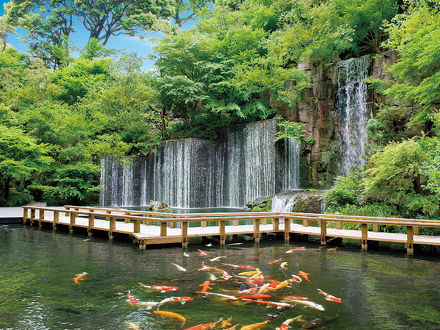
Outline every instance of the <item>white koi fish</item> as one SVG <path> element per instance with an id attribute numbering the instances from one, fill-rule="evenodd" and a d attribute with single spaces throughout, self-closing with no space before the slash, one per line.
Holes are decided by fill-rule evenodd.
<path id="1" fill-rule="evenodd" d="M 190 255 L 185 252 L 183 252 L 183 256 L 188 257 L 190 257 Z"/>
<path id="2" fill-rule="evenodd" d="M 305 300 L 291 300 L 292 303 L 295 303 L 305 305 L 303 306 L 307 307 L 320 311 L 325 311 L 324 307 L 321 305 L 311 301 Z"/>
<path id="3" fill-rule="evenodd" d="M 195 299 L 191 297 L 170 297 L 165 299 L 164 299 L 158 303 L 157 304 L 158 308 L 159 307 L 164 304 L 169 303 L 173 303 L 180 302 L 181 304 L 185 304 L 186 301 L 189 301 Z"/>
<path id="4" fill-rule="evenodd" d="M 217 280 L 217 278 L 214 274 L 210 273 L 209 272 L 210 278 L 210 280 L 213 281 Z"/>
<path id="5" fill-rule="evenodd" d="M 179 271 L 186 272 L 186 269 L 179 265 L 174 263 L 172 263 Z"/>
<path id="6" fill-rule="evenodd" d="M 269 290 L 268 288 L 271 284 L 272 283 L 267 283 L 262 286 L 261 287 L 257 293 L 257 294 L 261 294 L 264 293 L 264 292 Z"/>
<path id="7" fill-rule="evenodd" d="M 210 262 L 214 262 L 220 260 L 222 258 L 226 258 L 226 256 L 220 256 L 213 258 L 209 259 Z"/>
<path id="8" fill-rule="evenodd" d="M 208 295 L 212 295 L 227 299 L 232 300 L 237 300 L 237 298 L 236 297 L 232 295 L 228 295 L 219 293 L 209 292 L 204 292 L 204 294 Z"/>

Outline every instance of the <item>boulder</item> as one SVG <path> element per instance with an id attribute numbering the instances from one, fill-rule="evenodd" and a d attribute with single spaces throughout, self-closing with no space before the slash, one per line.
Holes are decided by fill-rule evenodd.
<path id="1" fill-rule="evenodd" d="M 147 207 L 147 210 L 156 211 L 164 211 L 171 210 L 171 208 L 166 203 L 159 201 L 150 201 L 150 203 Z"/>
<path id="2" fill-rule="evenodd" d="M 272 196 L 267 196 L 265 197 L 261 197 L 247 203 L 246 204 L 246 205 L 249 209 L 257 211 L 261 211 L 265 210 L 269 208 L 269 212 L 270 210 L 270 209 L 272 201 Z"/>

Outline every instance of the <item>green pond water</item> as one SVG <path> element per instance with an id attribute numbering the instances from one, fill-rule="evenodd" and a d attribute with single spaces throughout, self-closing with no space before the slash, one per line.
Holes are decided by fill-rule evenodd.
<path id="1" fill-rule="evenodd" d="M 239 246 L 227 246 L 221 250 L 214 240 L 211 247 L 205 246 L 209 241 L 192 244 L 186 251 L 191 257 L 184 257 L 180 247 L 170 246 L 141 251 L 129 241 L 117 240 L 110 242 L 103 236 L 89 239 L 80 233 L 70 234 L 61 230 L 53 232 L 49 229 L 17 225 L 0 226 L 0 328 L 33 329 L 126 329 L 130 322 L 144 329 L 181 329 L 181 322 L 174 319 L 162 319 L 149 310 L 126 303 L 128 290 L 141 301 L 158 301 L 171 296 L 189 296 L 195 299 L 184 304 L 168 304 L 161 306 L 161 310 L 176 312 L 187 318 L 186 327 L 230 317 L 241 326 L 264 321 L 279 312 L 263 329 L 275 329 L 286 319 L 301 315 L 308 321 L 318 318 L 335 318 L 322 325 L 321 329 L 440 329 L 440 303 L 439 258 L 434 256 L 410 257 L 401 252 L 361 252 L 358 246 L 344 246 L 335 251 L 329 251 L 315 243 L 292 242 L 288 245 L 272 236 L 264 238 L 258 247 L 250 240 Z M 326 310 L 322 312 L 297 305 L 290 309 L 279 310 L 255 304 L 238 305 L 212 297 L 205 299 L 195 294 L 205 280 L 209 279 L 209 273 L 197 271 L 203 261 L 212 265 L 207 259 L 220 255 L 228 257 L 215 264 L 220 268 L 230 271 L 222 262 L 240 265 L 250 265 L 260 268 L 267 278 L 280 281 L 301 270 L 310 274 L 311 284 L 305 281 L 277 291 L 270 300 L 277 301 L 281 296 L 290 295 L 306 296 L 311 300 L 324 306 Z M 146 284 L 180 286 L 179 291 L 167 293 L 152 292 L 140 287 L 139 282 Z M 240 280 L 215 281 L 210 292 L 239 289 Z M 343 300 L 341 304 L 326 301 L 317 291 L 317 287 Z M 287 275 L 281 271 L 278 264 L 267 264 L 278 257 L 288 262 Z M 73 281 L 74 274 L 88 272 L 88 276 L 77 285 Z M 305 246 L 305 251 L 286 254 L 287 249 Z M 187 272 L 179 272 L 172 262 L 185 267 Z M 202 249 L 208 253 L 207 257 L 199 257 L 197 249 Z M 303 324 L 297 323 L 291 328 L 301 328 Z"/>

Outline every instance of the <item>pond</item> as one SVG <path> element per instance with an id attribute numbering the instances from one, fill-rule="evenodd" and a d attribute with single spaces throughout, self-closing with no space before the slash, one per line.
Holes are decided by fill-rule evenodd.
<path id="1" fill-rule="evenodd" d="M 182 322 L 174 318 L 162 318 L 146 308 L 127 302 L 128 291 L 141 302 L 158 302 L 170 296 L 186 296 L 195 298 L 185 303 L 163 304 L 159 310 L 179 313 L 187 319 L 184 328 L 232 317 L 232 324 L 248 325 L 271 319 L 262 329 L 275 329 L 288 319 L 301 315 L 306 322 L 291 324 L 293 328 L 313 328 L 309 321 L 320 318 L 322 329 L 424 329 L 440 327 L 440 302 L 439 259 L 433 256 L 409 257 L 402 253 L 361 252 L 358 246 L 344 246 L 331 251 L 332 245 L 321 249 L 318 244 L 292 242 L 288 245 L 272 236 L 266 238 L 257 246 L 251 241 L 238 245 L 228 245 L 220 250 L 217 242 L 206 240 L 192 245 L 185 251 L 190 257 L 185 257 L 180 247 L 172 246 L 140 250 L 129 241 L 116 240 L 112 242 L 100 237 L 88 238 L 82 235 L 18 225 L 0 226 L 0 328 L 33 329 L 125 329 L 138 327 L 142 329 L 181 329 Z M 309 273 L 310 284 L 306 280 L 267 294 L 272 296 L 268 301 L 279 302 L 283 296 L 303 296 L 324 307 L 326 311 L 320 311 L 297 304 L 291 308 L 267 308 L 264 304 L 223 300 L 215 296 L 200 296 L 194 292 L 203 289 L 200 285 L 212 276 L 207 272 L 198 270 L 203 262 L 237 275 L 250 270 L 237 270 L 222 263 L 258 267 L 267 280 L 284 281 L 300 271 Z M 225 281 L 218 272 L 212 271 L 217 280 L 212 280 L 210 292 L 239 296 L 234 290 L 239 290 L 244 278 L 235 277 Z M 143 288 L 138 283 L 180 287 L 177 291 L 163 293 Z M 325 300 L 325 296 L 318 293 L 318 288 L 342 300 L 341 304 Z M 73 282 L 74 275 L 84 272 L 89 274 L 77 284 Z M 172 262 L 186 268 L 187 272 L 180 272 Z M 280 268 L 281 262 L 287 262 L 287 272 Z M 208 255 L 200 258 L 198 249 L 205 251 Z M 226 256 L 218 261 L 208 261 L 217 256 Z M 278 259 L 282 261 L 268 263 Z"/>

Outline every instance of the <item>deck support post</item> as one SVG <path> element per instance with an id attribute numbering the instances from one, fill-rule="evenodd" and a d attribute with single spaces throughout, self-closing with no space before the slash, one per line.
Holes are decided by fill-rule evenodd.
<path id="1" fill-rule="evenodd" d="M 273 231 L 277 232 L 278 230 L 279 232 L 279 218 L 273 218 Z"/>
<path id="2" fill-rule="evenodd" d="M 414 233 L 414 227 L 412 226 L 407 226 L 407 244 L 406 242 L 407 254 L 409 255 L 413 255 L 414 253 L 413 237 Z"/>
<path id="3" fill-rule="evenodd" d="M 71 211 L 70 215 L 69 232 L 72 233 L 73 233 L 74 229 L 73 231 L 73 226 L 75 225 L 76 219 L 76 213 L 72 212 Z"/>
<path id="4" fill-rule="evenodd" d="M 140 233 L 140 229 L 141 221 L 139 220 L 135 220 L 134 223 L 134 233 Z"/>
<path id="5" fill-rule="evenodd" d="M 253 230 L 254 228 L 254 238 L 255 242 L 259 242 L 260 240 L 260 219 L 254 219 Z"/>
<path id="6" fill-rule="evenodd" d="M 226 242 L 226 221 L 224 220 L 220 220 L 219 223 L 220 241 L 220 246 L 224 246 Z"/>
<path id="7" fill-rule="evenodd" d="M 42 227 L 42 220 L 44 220 L 44 210 L 41 210 L 40 208 L 39 215 L 38 226 L 41 227 Z"/>
<path id="8" fill-rule="evenodd" d="M 139 243 L 139 249 L 142 250 L 146 250 L 146 241 L 144 240 L 140 240 Z"/>
<path id="9" fill-rule="evenodd" d="M 327 225 L 325 220 L 321 220 L 321 230 L 320 237 L 321 245 L 326 245 L 326 239 Z"/>
<path id="10" fill-rule="evenodd" d="M 160 222 L 160 236 L 167 236 L 167 222 Z"/>
<path id="11" fill-rule="evenodd" d="M 56 230 L 57 225 L 59 221 L 59 216 L 60 212 L 58 211 L 54 211 L 54 216 L 52 226 L 53 230 Z"/>
<path id="12" fill-rule="evenodd" d="M 92 228 L 94 227 L 95 223 L 95 215 L 93 214 L 89 214 L 88 221 L 88 226 L 87 230 L 88 234 L 88 237 L 91 237 L 92 235 Z"/>
<path id="13" fill-rule="evenodd" d="M 186 221 L 182 222 L 181 223 L 182 241 L 182 248 L 187 248 L 188 244 L 188 222 Z"/>
<path id="14" fill-rule="evenodd" d="M 35 209 L 31 209 L 30 225 L 33 225 L 35 217 L 35 213 L 36 213 Z"/>
<path id="15" fill-rule="evenodd" d="M 113 232 L 116 228 L 116 218 L 114 217 L 110 217 L 110 226 L 108 234 L 109 235 L 109 239 L 112 240 L 114 237 Z"/>
<path id="16" fill-rule="evenodd" d="M 290 240 L 290 235 L 291 219 L 289 218 L 284 218 L 284 238 L 285 242 L 289 242 Z"/>
<path id="17" fill-rule="evenodd" d="M 363 251 L 366 251 L 368 246 L 367 242 L 368 236 L 368 225 L 364 223 L 362 223 L 361 226 L 362 235 L 361 242 L 361 247 Z"/>
<path id="18" fill-rule="evenodd" d="M 23 209 L 23 224 L 26 224 L 27 222 L 28 214 L 28 210 L 25 206 Z"/>

